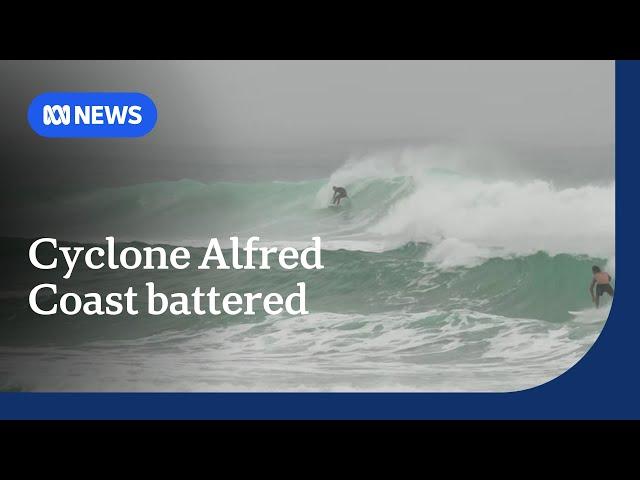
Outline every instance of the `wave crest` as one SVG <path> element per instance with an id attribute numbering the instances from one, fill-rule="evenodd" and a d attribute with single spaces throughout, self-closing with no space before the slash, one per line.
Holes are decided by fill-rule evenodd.
<path id="1" fill-rule="evenodd" d="M 614 253 L 614 185 L 587 185 L 559 189 L 550 182 L 541 180 L 512 180 L 480 175 L 475 168 L 463 167 L 474 162 L 455 150 L 433 148 L 371 155 L 352 159 L 332 174 L 329 179 L 298 182 L 268 182 L 248 184 L 218 182 L 209 184 L 192 181 L 162 182 L 98 190 L 15 209 L 9 222 L 14 230 L 11 234 L 25 237 L 50 236 L 77 241 L 102 241 L 106 235 L 114 235 L 121 241 L 204 245 L 212 235 L 218 237 L 259 235 L 265 241 L 283 244 L 309 241 L 312 236 L 321 235 L 324 248 L 373 251 L 387 251 L 412 242 L 426 242 L 435 246 L 427 260 L 447 265 L 472 264 L 492 256 L 525 255 L 542 250 L 550 254 L 567 253 L 612 258 Z M 329 208 L 332 185 L 345 186 L 350 199 L 340 208 Z"/>

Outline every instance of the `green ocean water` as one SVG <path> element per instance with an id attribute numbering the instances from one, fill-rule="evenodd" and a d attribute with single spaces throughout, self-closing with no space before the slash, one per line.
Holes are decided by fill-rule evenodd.
<path id="1" fill-rule="evenodd" d="M 561 190 L 538 180 L 521 183 L 465 177 L 455 172 L 435 170 L 408 173 L 402 164 L 389 171 L 363 163 L 342 168 L 329 179 L 294 182 L 232 183 L 166 182 L 84 192 L 20 206 L 14 214 L 41 221 L 24 223 L 13 236 L 0 239 L 3 274 L 0 284 L 0 388 L 7 390 L 150 390 L 154 391 L 337 390 L 503 391 L 530 387 L 552 379 L 577 362 L 596 339 L 606 321 L 607 307 L 596 311 L 587 292 L 591 266 L 597 263 L 613 271 L 613 187 L 583 186 Z M 61 270 L 39 271 L 28 263 L 28 249 L 34 237 L 53 236 L 70 245 L 103 244 L 105 235 L 115 235 L 120 249 L 128 245 L 185 245 L 199 259 L 209 238 L 258 235 L 266 244 L 305 246 L 313 235 L 322 237 L 324 270 L 282 269 L 238 271 L 197 270 L 194 265 L 185 271 L 94 271 L 82 266 L 66 281 Z M 143 294 L 150 280 L 158 291 L 191 293 L 197 286 L 206 291 L 213 286 L 222 293 L 277 292 L 287 295 L 302 281 L 306 282 L 308 315 L 300 317 L 286 315 L 268 316 L 258 309 L 255 316 L 199 316 L 149 315 L 105 317 L 52 315 L 47 317 L 36 316 L 28 306 L 29 290 L 39 283 L 54 282 L 63 292 L 123 292 L 130 285 Z M 339 208 L 329 207 L 330 186 L 345 185 L 351 197 Z M 58 297 L 50 296 L 42 304 L 54 304 Z"/>
<path id="2" fill-rule="evenodd" d="M 197 286 L 206 292 L 213 286 L 222 293 L 278 292 L 284 295 L 294 291 L 299 281 L 307 284 L 307 306 L 310 311 L 365 315 L 392 312 L 415 313 L 430 310 L 448 311 L 473 307 L 475 311 L 487 314 L 538 319 L 558 324 L 571 319 L 569 312 L 591 307 L 590 299 L 585 294 L 584 279 L 593 263 L 603 263 L 602 259 L 560 254 L 552 257 L 543 252 L 523 257 L 491 259 L 477 266 L 443 270 L 423 261 L 431 245 L 413 243 L 397 249 L 379 253 L 342 250 L 321 252 L 325 269 L 311 271 L 302 269 L 284 270 L 276 263 L 271 270 L 197 270 L 197 260 L 185 271 L 108 270 L 94 271 L 81 264 L 68 280 L 64 279 L 63 257 L 59 255 L 59 268 L 48 271 L 38 271 L 28 263 L 29 240 L 4 238 L 1 242 L 4 252 L 11 251 L 14 257 L 4 259 L 3 263 L 9 274 L 3 278 L 2 337 L 5 344 L 44 345 L 52 342 L 71 345 L 93 340 L 137 338 L 170 330 L 187 330 L 234 323 L 261 321 L 267 316 L 259 307 L 255 318 L 222 314 L 218 316 L 165 316 L 158 318 L 147 314 L 143 307 L 137 318 L 97 318 L 83 313 L 70 317 L 62 313 L 45 317 L 35 316 L 28 304 L 28 293 L 38 283 L 53 283 L 59 287 L 59 293 L 39 302 L 40 307 L 47 310 L 58 303 L 60 295 L 66 292 L 86 293 L 97 292 L 104 298 L 110 292 L 124 292 L 130 285 L 140 294 L 139 305 L 146 305 L 146 282 L 154 282 L 157 291 L 168 293 L 180 292 L 191 294 Z M 191 247 L 191 259 L 204 258 L 206 249 Z M 119 244 L 117 251 L 132 245 L 142 248 L 145 244 Z M 231 264 L 231 250 L 224 250 L 226 261 Z M 172 247 L 164 246 L 168 256 Z"/>

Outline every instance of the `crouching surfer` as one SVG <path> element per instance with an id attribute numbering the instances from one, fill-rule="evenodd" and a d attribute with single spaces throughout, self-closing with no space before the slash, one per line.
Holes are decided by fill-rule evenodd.
<path id="1" fill-rule="evenodd" d="M 607 272 L 603 272 L 598 266 L 592 266 L 593 278 L 589 290 L 593 301 L 598 309 L 600 298 L 605 292 L 609 294 L 609 296 L 613 297 L 614 291 L 611 285 L 612 277 Z M 596 289 L 594 293 L 594 285 Z"/>
<path id="2" fill-rule="evenodd" d="M 332 200 L 332 204 L 338 206 L 340 205 L 340 200 L 343 198 L 347 198 L 347 193 L 345 188 L 333 186 L 333 188 L 332 186 L 334 192 Z"/>

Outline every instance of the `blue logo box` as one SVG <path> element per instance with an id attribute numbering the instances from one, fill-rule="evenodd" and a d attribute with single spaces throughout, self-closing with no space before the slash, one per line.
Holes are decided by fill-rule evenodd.
<path id="1" fill-rule="evenodd" d="M 31 103 L 28 109 L 28 121 L 32 129 L 41 136 L 55 138 L 105 138 L 142 137 L 153 129 L 157 121 L 157 110 L 153 101 L 147 96 L 141 93 L 119 92 L 66 92 L 62 93 L 44 93 L 36 97 Z"/>

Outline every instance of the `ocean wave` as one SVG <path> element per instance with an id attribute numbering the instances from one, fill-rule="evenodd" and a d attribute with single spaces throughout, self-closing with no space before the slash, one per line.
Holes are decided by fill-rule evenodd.
<path id="1" fill-rule="evenodd" d="M 429 149 L 385 152 L 352 159 L 326 179 L 297 182 L 205 183 L 187 180 L 101 189 L 18 206 L 10 214 L 11 235 L 27 238 L 0 238 L 4 274 L 0 282 L 0 389 L 59 390 L 509 390 L 530 387 L 553 378 L 574 364 L 596 339 L 608 314 L 607 308 L 593 309 L 587 290 L 594 263 L 615 275 L 614 231 L 615 227 L 614 185 L 579 185 L 561 188 L 546 180 L 501 178 L 494 167 L 486 174 L 456 151 Z M 29 238 L 47 236 L 82 244 L 101 243 L 112 234 L 121 250 L 129 242 L 189 246 L 193 258 L 201 257 L 210 237 L 224 238 L 260 236 L 262 245 L 306 247 L 314 235 L 322 238 L 324 270 L 198 271 L 194 265 L 184 271 L 94 271 L 80 265 L 69 280 L 62 282 L 60 270 L 36 271 L 28 260 Z M 27 292 L 40 282 L 60 283 L 60 291 L 113 293 L 132 286 L 141 293 L 149 280 L 155 283 L 157 291 L 186 293 L 215 286 L 222 293 L 274 292 L 289 294 L 297 282 L 306 282 L 308 316 L 224 316 L 150 316 L 98 318 L 83 315 L 38 317 L 28 308 Z M 329 206 L 333 184 L 345 187 L 350 195 L 339 208 Z"/>
<path id="2" fill-rule="evenodd" d="M 527 388 L 549 381 L 576 363 L 595 340 L 600 330 L 599 325 L 572 323 L 554 324 L 527 319 L 515 319 L 464 309 L 450 311 L 434 310 L 404 314 L 396 312 L 364 315 L 318 312 L 304 317 L 270 318 L 257 323 L 214 327 L 195 334 L 188 332 L 154 336 L 149 339 L 91 343 L 75 347 L 12 348 L 0 350 L 0 375 L 6 385 L 27 384 L 33 390 L 113 391 L 122 389 L 144 391 L 509 391 Z M 20 371 L 19 379 L 11 373 Z"/>
<path id="3" fill-rule="evenodd" d="M 569 312 L 589 308 L 591 304 L 587 289 L 592 264 L 606 264 L 602 258 L 561 254 L 552 256 L 544 252 L 524 256 L 492 257 L 472 265 L 461 266 L 454 262 L 443 265 L 442 260 L 448 258 L 440 246 L 412 242 L 394 250 L 379 252 L 339 250 L 322 252 L 323 271 L 284 270 L 276 266 L 270 270 L 198 270 L 196 261 L 188 269 L 177 272 L 164 270 L 104 270 L 97 272 L 79 264 L 69 280 L 60 280 L 64 273 L 61 258 L 58 269 L 41 272 L 37 279 L 26 255 L 6 260 L 6 275 L 0 290 L 11 293 L 0 305 L 0 334 L 5 344 L 51 343 L 72 344 L 92 341 L 143 338 L 169 331 L 197 331 L 221 324 L 253 323 L 266 317 L 258 307 L 255 316 L 146 316 L 146 282 L 154 282 L 156 291 L 191 293 L 197 286 L 207 292 L 213 285 L 221 294 L 277 291 L 285 296 L 296 289 L 297 282 L 306 282 L 307 307 L 311 312 L 344 313 L 363 315 L 391 312 L 406 314 L 436 309 L 449 310 L 468 308 L 487 314 L 564 323 L 572 318 Z M 134 318 L 117 317 L 99 319 L 81 314 L 71 317 L 60 315 L 37 317 L 29 308 L 27 300 L 29 289 L 42 282 L 60 284 L 59 292 L 96 292 L 102 295 L 124 291 L 129 285 L 141 294 L 138 300 L 142 313 Z M 27 252 L 30 241 L 17 239 L 3 239 L 9 250 Z M 56 300 L 56 296 L 40 298 L 43 308 L 49 308 Z M 204 256 L 204 249 L 191 247 L 191 258 Z M 224 254 L 230 262 L 231 251 L 225 249 Z M 116 244 L 117 252 L 129 244 Z"/>
<path id="4" fill-rule="evenodd" d="M 47 235 L 77 241 L 102 241 L 106 235 L 115 235 L 119 240 L 199 246 L 205 245 L 212 236 L 223 238 L 234 235 L 244 238 L 254 235 L 275 244 L 308 242 L 312 236 L 321 236 L 325 248 L 370 251 L 392 250 L 410 242 L 425 242 L 434 246 L 428 261 L 440 260 L 443 265 L 472 265 L 494 256 L 527 255 L 536 252 L 582 254 L 609 259 L 614 257 L 614 232 L 615 228 L 614 185 L 585 185 L 559 189 L 550 182 L 538 179 L 514 180 L 486 177 L 451 168 L 463 163 L 452 154 L 438 149 L 417 152 L 409 150 L 351 159 L 328 179 L 298 182 L 228 183 L 222 182 L 207 184 L 188 180 L 103 189 L 18 208 L 13 214 L 23 218 L 41 218 L 11 234 L 29 237 Z M 338 208 L 329 208 L 332 185 L 345 186 L 350 197 Z"/>

